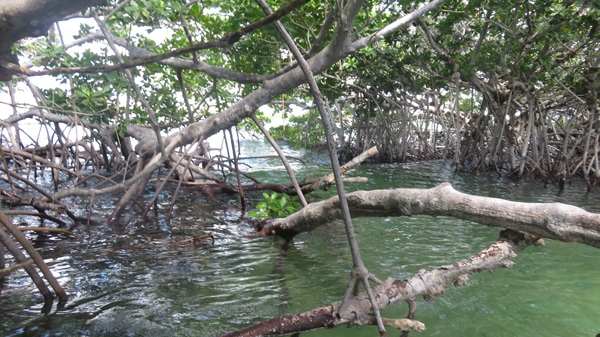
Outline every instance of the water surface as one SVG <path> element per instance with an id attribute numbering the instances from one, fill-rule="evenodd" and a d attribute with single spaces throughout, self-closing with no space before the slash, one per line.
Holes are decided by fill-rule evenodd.
<path id="1" fill-rule="evenodd" d="M 48 265 L 71 297 L 66 304 L 53 304 L 49 314 L 41 314 L 43 300 L 24 272 L 17 272 L 8 277 L 0 296 L 0 336 L 214 336 L 280 315 L 298 313 L 341 299 L 348 280 L 351 261 L 343 226 L 337 222 L 298 236 L 287 252 L 281 248 L 283 241 L 278 238 L 243 239 L 253 230 L 234 209 L 194 191 L 186 191 L 181 196 L 170 224 L 165 221 L 171 192 L 165 192 L 157 213 L 142 221 L 135 210 L 128 211 L 119 225 L 108 226 L 102 223 L 75 228 L 76 238 L 47 241 L 38 245 Z M 428 326 L 420 336 L 594 336 L 600 332 L 600 250 L 582 245 L 546 240 L 546 246 L 529 248 L 519 253 L 513 268 L 473 276 L 467 285 L 459 288 L 449 287 L 444 295 L 432 302 L 418 301 L 416 317 Z M 422 268 L 430 269 L 462 259 L 486 247 L 498 237 L 499 229 L 444 217 L 415 216 L 398 218 L 361 218 L 354 221 L 366 266 L 380 278 L 408 278 Z M 599 192 L 586 193 L 583 184 L 573 184 L 561 193 L 554 185 L 545 187 L 538 181 L 514 181 L 487 174 L 474 175 L 456 174 L 448 161 L 390 165 L 364 165 L 347 175 L 369 177 L 369 183 L 348 185 L 347 190 L 405 187 L 429 188 L 449 180 L 458 191 L 518 201 L 566 202 L 600 213 Z M 328 173 L 326 154 L 286 149 L 288 154 L 302 158 L 307 162 L 292 161 L 299 179 L 316 177 Z M 248 160 L 246 168 L 265 182 L 287 182 L 285 172 L 277 159 Z M 376 327 L 341 327 L 307 333 L 301 336 L 376 336 Z M 201 247 L 174 243 L 188 235 L 196 235 L 208 231 L 217 233 L 215 244 Z M 246 143 L 242 155 L 264 154 L 268 148 L 261 142 Z M 115 200 L 105 199 L 92 213 L 99 220 L 110 211 Z M 406 304 L 400 304 L 383 310 L 386 317 L 406 316 Z M 309 199 L 315 200 L 332 195 L 335 189 L 310 194 Z M 86 205 L 85 200 L 72 199 L 72 205 Z M 145 198 L 151 197 L 153 187 L 149 186 Z M 249 197 L 259 201 L 260 193 Z"/>

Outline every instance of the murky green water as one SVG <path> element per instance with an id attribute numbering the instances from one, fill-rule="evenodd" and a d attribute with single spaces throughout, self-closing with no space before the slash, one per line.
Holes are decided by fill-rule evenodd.
<path id="1" fill-rule="evenodd" d="M 213 336 L 279 315 L 302 312 L 340 299 L 347 285 L 350 260 L 343 225 L 335 223 L 299 236 L 288 251 L 281 250 L 282 240 L 277 238 L 242 239 L 253 230 L 232 211 L 196 192 L 186 191 L 179 202 L 171 226 L 166 226 L 164 213 L 142 222 L 132 211 L 122 224 L 110 227 L 103 225 L 79 226 L 76 239 L 52 241 L 40 245 L 40 251 L 71 298 L 65 305 L 53 307 L 48 315 L 39 314 L 44 303 L 24 273 L 14 273 L 8 278 L 0 297 L 0 336 Z M 594 336 L 600 332 L 600 250 L 577 244 L 569 244 L 546 240 L 547 246 L 530 248 L 520 253 L 513 268 L 473 276 L 467 286 L 450 289 L 433 303 L 419 300 L 416 318 L 426 323 L 428 329 L 419 336 Z M 379 277 L 407 278 L 422 268 L 432 268 L 467 257 L 494 242 L 499 230 L 459 220 L 418 216 L 410 218 L 355 219 L 355 226 L 367 267 Z M 573 185 L 560 194 L 553 185 L 545 188 L 538 182 L 515 182 L 488 176 L 456 175 L 448 163 L 441 161 L 417 164 L 364 166 L 350 172 L 350 176 L 368 176 L 369 184 L 347 186 L 347 190 L 401 187 L 432 187 L 449 180 L 458 191 L 522 201 L 556 201 L 574 204 L 591 211 L 600 212 L 600 192 L 586 193 L 583 185 Z M 327 173 L 323 154 L 288 151 L 308 161 L 306 165 L 293 161 L 300 179 Z M 272 171 L 283 170 L 276 159 L 247 162 L 257 176 L 268 181 L 284 181 L 285 174 Z M 378 336 L 376 327 L 341 328 L 306 333 L 301 336 Z M 214 246 L 198 247 L 174 244 L 175 240 L 210 230 L 219 234 Z M 405 317 L 407 305 L 401 304 L 384 310 L 386 317 Z M 250 144 L 242 155 L 264 154 L 264 147 Z M 111 204 L 93 210 L 98 217 L 110 211 Z M 313 194 L 312 199 L 333 194 L 332 190 Z M 169 201 L 165 199 L 160 207 L 166 210 Z"/>

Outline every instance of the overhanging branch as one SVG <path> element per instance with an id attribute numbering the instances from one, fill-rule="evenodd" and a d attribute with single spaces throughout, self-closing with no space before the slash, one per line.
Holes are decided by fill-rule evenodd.
<path id="1" fill-rule="evenodd" d="M 110 65 L 70 68 L 56 68 L 38 71 L 34 71 L 21 67 L 10 60 L 0 58 L 0 69 L 4 68 L 13 72 L 29 76 L 51 75 L 81 73 L 103 73 L 126 69 L 159 61 L 200 50 L 215 48 L 225 48 L 235 43 L 244 36 L 281 18 L 287 14 L 307 3 L 309 0 L 296 0 L 285 5 L 276 11 L 262 19 L 248 25 L 230 33 L 226 34 L 221 38 L 205 42 L 198 43 L 166 53 L 149 56 L 114 65 Z"/>

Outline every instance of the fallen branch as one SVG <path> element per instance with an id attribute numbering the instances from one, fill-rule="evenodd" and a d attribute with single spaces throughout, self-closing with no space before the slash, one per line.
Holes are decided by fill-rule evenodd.
<path id="1" fill-rule="evenodd" d="M 399 280 L 390 278 L 373 288 L 379 309 L 404 301 L 414 302 L 417 296 L 423 296 L 424 300 L 431 301 L 444 293 L 448 285 L 463 286 L 468 282 L 470 275 L 486 271 L 492 271 L 510 267 L 515 263 L 511 260 L 517 256 L 516 252 L 529 246 L 543 244 L 537 237 L 530 235 L 509 230 L 503 230 L 501 234 L 501 239 L 495 242 L 491 246 L 468 258 L 450 265 L 443 266 L 430 270 L 421 270 L 408 280 Z M 372 314 L 370 301 L 365 293 L 360 294 L 350 297 L 347 310 L 352 314 L 343 316 L 339 312 L 341 301 L 337 302 L 299 314 L 278 317 L 251 325 L 240 330 L 222 335 L 221 337 L 246 337 L 289 334 L 323 328 L 328 328 L 343 325 L 375 325 L 375 319 Z M 392 319 L 386 318 L 387 325 L 406 330 L 422 331 L 426 327 L 420 322 L 406 319 Z M 410 317 L 415 313 L 408 312 Z"/>
<path id="2" fill-rule="evenodd" d="M 346 197 L 353 217 L 366 216 L 372 217 L 425 215 L 438 216 L 450 216 L 495 227 L 510 228 L 501 232 L 503 238 L 479 253 L 459 262 L 428 271 L 422 270 L 410 279 L 405 281 L 389 279 L 375 288 L 378 309 L 405 300 L 410 304 L 408 318 L 412 320 L 416 296 L 422 295 L 426 301 L 434 299 L 445 291 L 447 284 L 462 285 L 468 282 L 469 275 L 483 271 L 511 267 L 517 251 L 531 245 L 542 245 L 543 237 L 569 242 L 577 242 L 600 248 L 600 214 L 591 213 L 577 207 L 558 203 L 529 203 L 515 202 L 494 198 L 468 195 L 454 190 L 448 182 L 431 189 L 397 189 L 353 192 Z M 363 325 L 376 323 L 371 313 L 371 304 L 366 294 L 350 297 L 350 316 L 339 312 L 341 301 L 300 314 L 276 318 L 256 324 L 224 336 L 249 336 L 296 333 L 297 332 L 346 324 Z M 338 196 L 312 204 L 285 218 L 258 222 L 263 228 L 254 236 L 277 235 L 289 240 L 299 233 L 309 231 L 319 226 L 341 218 Z"/>
<path id="3" fill-rule="evenodd" d="M 218 181 L 205 180 L 201 182 L 185 182 L 185 189 L 207 189 L 211 190 L 211 195 L 218 191 L 226 191 L 234 193 L 238 193 L 239 187 L 233 185 L 222 183 Z M 293 184 L 264 184 L 257 182 L 255 184 L 242 186 L 244 191 L 256 191 L 269 190 L 280 193 L 290 195 L 296 195 L 296 189 Z M 333 173 L 319 178 L 298 182 L 303 194 L 308 194 L 319 189 L 324 189 L 334 184 Z M 377 147 L 372 147 L 341 167 L 342 174 L 359 165 L 366 160 L 377 153 Z M 341 180 L 350 183 L 363 183 L 367 182 L 367 178 L 363 177 L 346 177 Z"/>
<path id="4" fill-rule="evenodd" d="M 1 199 L 2 203 L 10 207 L 29 206 L 33 207 L 40 212 L 47 210 L 53 211 L 59 214 L 63 214 L 67 212 L 67 210 L 65 206 L 57 203 L 49 202 L 41 198 L 25 198 L 18 195 L 12 192 L 0 188 Z"/>
<path id="5" fill-rule="evenodd" d="M 333 172 L 322 177 L 304 182 L 302 183 L 309 186 L 303 187 L 303 191 L 312 191 L 316 190 L 323 189 L 334 184 L 334 176 Z M 378 150 L 376 145 L 357 156 L 347 163 L 340 167 L 340 173 L 344 174 L 348 171 L 357 166 L 369 158 L 377 154 Z"/>
<path id="6" fill-rule="evenodd" d="M 470 195 L 454 190 L 450 183 L 443 183 L 436 187 L 429 189 L 397 189 L 349 192 L 347 199 L 353 217 L 365 217 L 408 216 L 420 215 L 447 216 L 479 223 L 484 225 L 527 232 L 546 238 L 569 242 L 576 242 L 600 248 L 600 214 L 591 213 L 577 207 L 560 203 L 533 203 L 515 202 L 494 198 Z M 308 232 L 319 226 L 341 218 L 337 196 L 326 200 L 311 204 L 288 217 L 267 221 L 266 226 L 255 236 L 268 235 L 277 235 L 290 238 L 302 232 Z"/>

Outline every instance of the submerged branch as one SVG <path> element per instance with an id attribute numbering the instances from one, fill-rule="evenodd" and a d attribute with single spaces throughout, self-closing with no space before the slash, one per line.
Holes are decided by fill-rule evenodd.
<path id="1" fill-rule="evenodd" d="M 404 301 L 413 303 L 417 296 L 422 296 L 427 301 L 433 300 L 445 292 L 448 285 L 463 286 L 468 282 L 470 275 L 486 271 L 492 271 L 510 267 L 515 263 L 511 260 L 517 256 L 515 252 L 540 242 L 535 237 L 509 230 L 501 231 L 501 239 L 495 242 L 489 247 L 470 257 L 450 265 L 441 266 L 431 270 L 421 270 L 408 280 L 401 280 L 389 278 L 384 282 L 373 288 L 379 309 Z M 221 337 L 245 337 L 288 334 L 343 325 L 375 325 L 375 320 L 371 308 L 371 304 L 366 293 L 361 293 L 350 297 L 348 307 L 352 315 L 344 317 L 339 314 L 341 301 L 337 302 L 299 314 L 284 316 L 253 324 L 237 331 L 222 335 Z M 383 321 L 397 328 L 406 329 L 412 328 L 417 331 L 426 329 L 419 321 L 392 319 L 387 318 Z M 415 313 L 409 312 L 409 316 Z"/>

